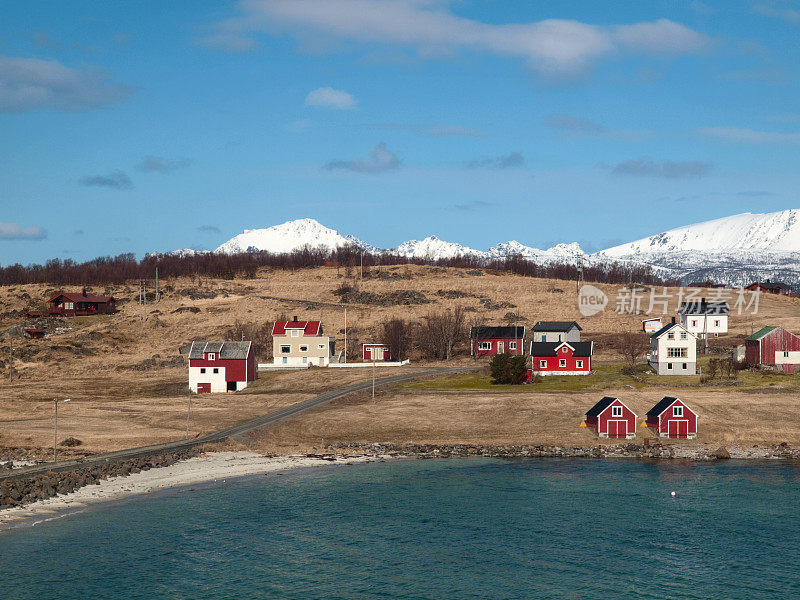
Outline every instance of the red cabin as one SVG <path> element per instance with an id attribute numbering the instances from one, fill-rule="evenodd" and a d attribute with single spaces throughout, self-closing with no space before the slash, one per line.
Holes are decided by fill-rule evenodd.
<path id="1" fill-rule="evenodd" d="M 613 397 L 604 397 L 587 412 L 585 423 L 587 427 L 593 428 L 599 437 L 622 439 L 631 439 L 635 437 L 636 423 L 637 417 L 620 399 Z"/>
<path id="2" fill-rule="evenodd" d="M 193 341 L 189 353 L 189 388 L 196 393 L 215 393 L 241 390 L 257 379 L 257 367 L 252 343 L 248 341 L 233 341 L 217 342 Z"/>
<path id="3" fill-rule="evenodd" d="M 101 314 L 110 314 L 115 312 L 116 299 L 111 296 L 97 296 L 89 294 L 84 290 L 81 294 L 69 293 L 60 293 L 49 300 L 49 315 L 78 316 L 87 316 Z"/>
<path id="4" fill-rule="evenodd" d="M 695 439 L 697 432 L 697 414 L 686 406 L 681 400 L 675 397 L 665 397 L 647 412 L 645 425 L 650 428 L 661 437 L 680 439 Z"/>
<path id="5" fill-rule="evenodd" d="M 778 367 L 788 374 L 792 374 L 800 370 L 800 338 L 781 327 L 769 326 L 763 328 L 745 339 L 745 360 L 747 364 L 752 366 L 767 365 Z"/>
<path id="6" fill-rule="evenodd" d="M 494 356 L 498 354 L 508 353 L 514 355 L 522 355 L 524 351 L 524 340 L 526 332 L 525 326 L 479 326 L 470 328 L 470 356 Z"/>
<path id="7" fill-rule="evenodd" d="M 587 375 L 591 370 L 591 359 L 593 352 L 593 342 L 589 341 L 581 342 L 532 342 L 530 346 L 532 359 L 532 369 L 534 375 Z"/>
<path id="8" fill-rule="evenodd" d="M 382 361 L 391 360 L 390 350 L 387 345 L 379 343 L 364 343 L 362 346 L 363 360 L 368 362 L 377 361 Z"/>

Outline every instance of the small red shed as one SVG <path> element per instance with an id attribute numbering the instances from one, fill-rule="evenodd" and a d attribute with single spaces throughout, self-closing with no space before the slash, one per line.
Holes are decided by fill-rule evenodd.
<path id="1" fill-rule="evenodd" d="M 494 356 L 498 354 L 508 353 L 514 355 L 522 355 L 524 351 L 524 340 L 526 332 L 526 326 L 479 326 L 470 328 L 470 356 Z"/>
<path id="2" fill-rule="evenodd" d="M 598 437 L 631 439 L 635 437 L 637 416 L 620 400 L 614 397 L 604 397 L 586 413 L 585 426 L 595 429 Z"/>
<path id="3" fill-rule="evenodd" d="M 787 374 L 792 374 L 800 370 L 800 338 L 779 326 L 767 326 L 745 339 L 745 360 L 747 364 L 752 366 L 767 365 L 779 367 Z"/>
<path id="4" fill-rule="evenodd" d="M 532 369 L 534 375 L 585 375 L 591 372 L 591 360 L 593 352 L 593 341 L 575 342 L 565 342 L 531 342 Z"/>
<path id="5" fill-rule="evenodd" d="M 364 343 L 362 346 L 363 360 L 368 362 L 377 361 L 385 361 L 391 359 L 390 351 L 387 345 L 380 343 Z"/>
<path id="6" fill-rule="evenodd" d="M 697 414 L 686 406 L 681 400 L 675 397 L 665 397 L 647 412 L 645 424 L 661 437 L 681 439 L 695 439 L 697 432 Z"/>

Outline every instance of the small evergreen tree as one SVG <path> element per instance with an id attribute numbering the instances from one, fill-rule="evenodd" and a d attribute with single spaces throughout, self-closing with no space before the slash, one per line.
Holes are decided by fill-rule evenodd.
<path id="1" fill-rule="evenodd" d="M 494 356 L 490 364 L 490 373 L 493 384 L 520 384 L 524 379 L 527 366 L 527 360 L 525 356 L 512 356 L 508 353 L 502 353 Z"/>

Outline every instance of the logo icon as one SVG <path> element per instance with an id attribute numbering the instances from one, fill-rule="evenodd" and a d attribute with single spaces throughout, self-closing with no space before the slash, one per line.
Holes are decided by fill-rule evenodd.
<path id="1" fill-rule="evenodd" d="M 585 284 L 580 289 L 578 295 L 578 307 L 581 314 L 587 317 L 595 315 L 604 311 L 608 303 L 608 297 L 603 291 L 593 285 Z"/>

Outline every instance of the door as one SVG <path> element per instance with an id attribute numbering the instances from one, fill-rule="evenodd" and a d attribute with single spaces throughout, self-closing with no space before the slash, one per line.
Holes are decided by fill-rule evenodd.
<path id="1" fill-rule="evenodd" d="M 209 383 L 198 383 L 197 386 L 197 393 L 210 393 L 211 391 L 211 384 Z"/>
<path id="2" fill-rule="evenodd" d="M 627 426 L 628 424 L 626 420 L 608 420 L 608 438 L 627 438 Z"/>
<path id="3" fill-rule="evenodd" d="M 497 346 L 499 355 L 505 352 L 505 343 L 502 341 L 498 341 Z"/>
<path id="4" fill-rule="evenodd" d="M 688 420 L 670 420 L 668 423 L 668 437 L 671 438 L 684 439 L 688 438 Z"/>

